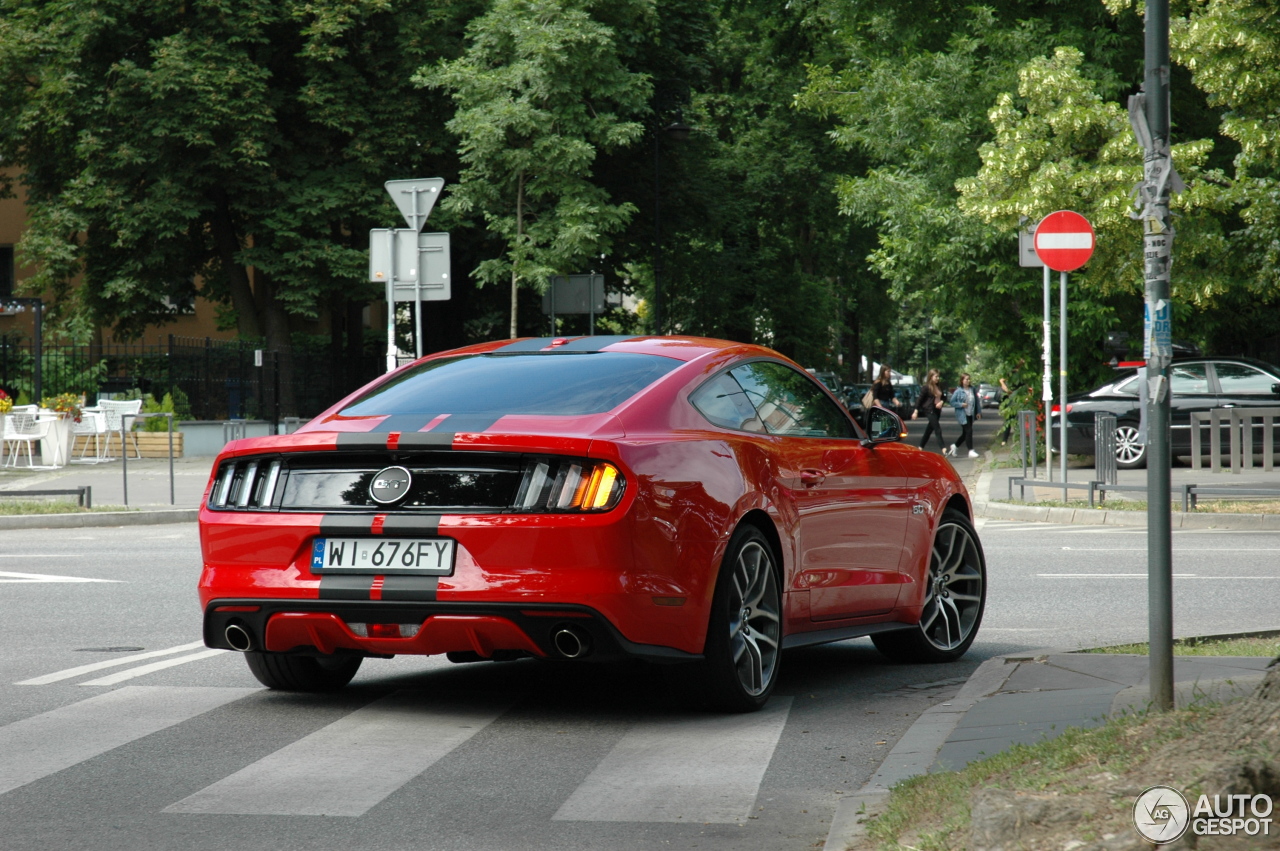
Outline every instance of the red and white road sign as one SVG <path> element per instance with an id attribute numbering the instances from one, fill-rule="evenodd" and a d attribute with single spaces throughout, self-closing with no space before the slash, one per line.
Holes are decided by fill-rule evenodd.
<path id="1" fill-rule="evenodd" d="M 1072 211 L 1063 210 L 1049 214 L 1037 226 L 1034 237 L 1035 251 L 1042 262 L 1052 270 L 1063 272 L 1072 272 L 1087 263 L 1093 253 L 1095 245 L 1095 233 L 1089 221 L 1083 216 Z"/>

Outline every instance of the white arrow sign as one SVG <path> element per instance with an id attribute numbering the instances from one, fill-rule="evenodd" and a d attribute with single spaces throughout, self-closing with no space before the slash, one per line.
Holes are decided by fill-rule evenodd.
<path id="1" fill-rule="evenodd" d="M 444 179 L 438 178 L 399 180 L 387 181 L 384 186 L 404 217 L 409 227 L 415 231 L 421 231 L 445 184 Z"/>

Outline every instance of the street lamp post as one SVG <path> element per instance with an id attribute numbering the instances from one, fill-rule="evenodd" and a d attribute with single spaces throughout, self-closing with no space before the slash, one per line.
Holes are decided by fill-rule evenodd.
<path id="1" fill-rule="evenodd" d="M 654 162 L 654 283 L 653 332 L 659 335 L 663 334 L 663 297 L 661 279 L 663 268 L 660 209 L 661 186 L 660 173 L 660 134 L 655 131 L 653 138 Z M 663 132 L 674 141 L 682 142 L 688 139 L 693 129 L 677 120 L 664 128 Z"/>

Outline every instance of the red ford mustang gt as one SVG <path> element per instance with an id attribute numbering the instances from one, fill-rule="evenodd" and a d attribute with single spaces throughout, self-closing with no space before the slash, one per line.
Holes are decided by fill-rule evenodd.
<path id="1" fill-rule="evenodd" d="M 268 687 L 301 690 L 335 689 L 348 683 L 365 657 L 446 653 L 454 662 L 530 656 L 550 660 L 640 659 L 688 665 L 713 705 L 737 712 L 760 708 L 778 680 L 783 649 L 866 636 L 894 660 L 945 661 L 959 658 L 975 639 L 985 604 L 986 572 L 967 492 L 947 461 L 899 442 L 905 431 L 894 413 L 875 408 L 865 433 L 825 388 L 798 366 L 766 348 L 692 337 L 581 337 L 499 341 L 432 355 L 368 384 L 291 435 L 233 441 L 217 459 L 200 514 L 203 571 L 199 586 L 207 646 L 243 651 L 254 675 Z"/>

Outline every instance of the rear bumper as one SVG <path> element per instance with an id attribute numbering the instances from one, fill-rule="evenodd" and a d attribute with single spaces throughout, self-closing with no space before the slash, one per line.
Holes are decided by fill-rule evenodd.
<path id="1" fill-rule="evenodd" d="M 537 605 L 494 603 L 228 599 L 212 600 L 204 612 L 204 642 L 210 648 L 235 650 L 226 637 L 227 626 L 237 625 L 248 634 L 252 650 L 329 654 L 342 652 L 373 656 L 424 655 L 466 651 L 484 658 L 513 654 L 552 659 L 566 658 L 552 637 L 562 628 L 575 632 L 589 650 L 576 658 L 593 661 L 613 661 L 630 657 L 669 662 L 692 661 L 702 657 L 675 648 L 630 642 L 601 614 L 586 606 Z M 352 624 L 397 624 L 418 626 L 410 636 L 387 638 L 358 635 Z"/>

